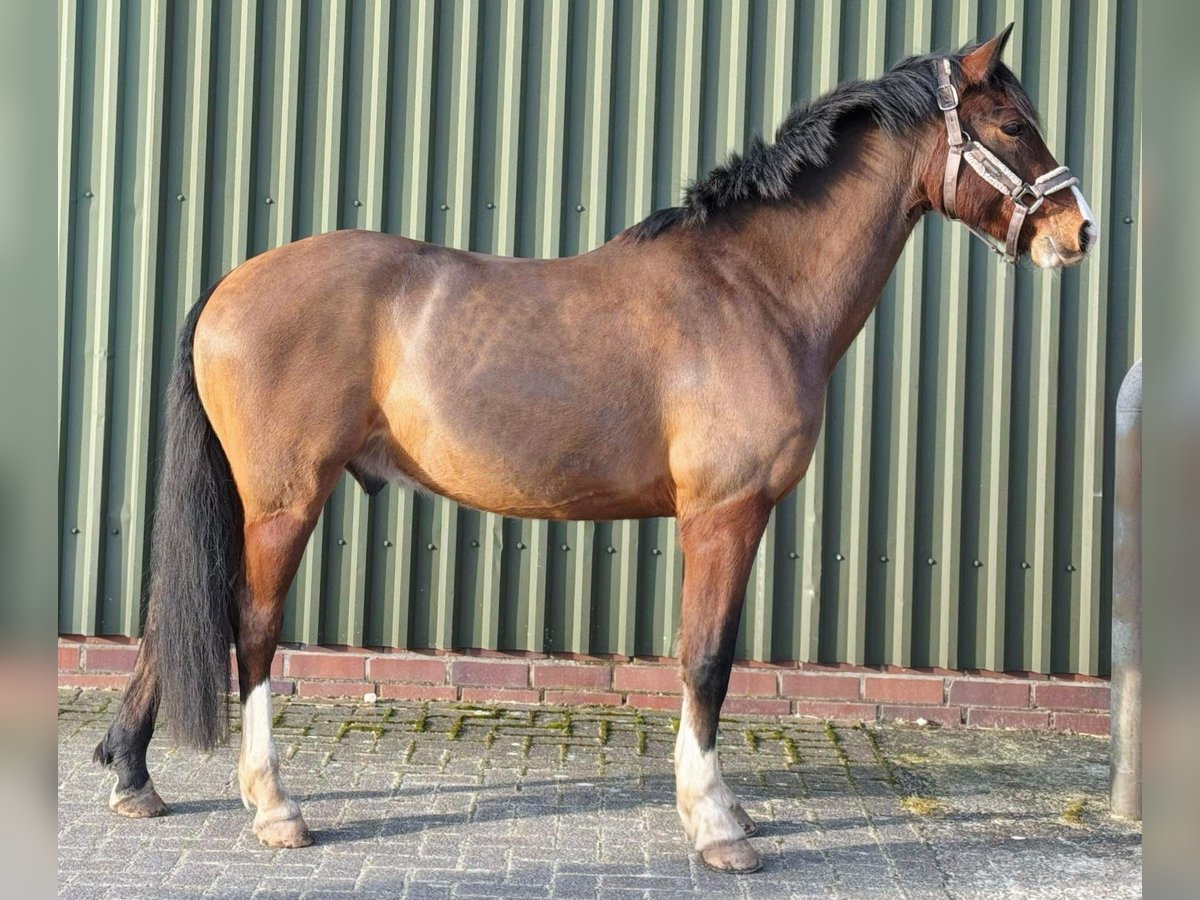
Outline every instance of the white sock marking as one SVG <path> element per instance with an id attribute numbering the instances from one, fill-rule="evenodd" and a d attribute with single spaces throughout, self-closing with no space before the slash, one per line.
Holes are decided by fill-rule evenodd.
<path id="1" fill-rule="evenodd" d="M 257 774 L 276 768 L 278 760 L 271 729 L 272 716 L 270 679 L 261 683 L 252 690 L 243 707 L 242 714 L 242 767 L 249 772 Z"/>
<path id="2" fill-rule="evenodd" d="M 696 851 L 701 851 L 714 845 L 744 839 L 745 833 L 731 812 L 736 799 L 725 783 L 721 774 L 716 747 L 702 751 L 696 738 L 690 711 L 689 692 L 685 686 L 679 730 L 675 748 L 675 762 L 677 797 L 677 807 L 686 831 L 693 840 Z"/>

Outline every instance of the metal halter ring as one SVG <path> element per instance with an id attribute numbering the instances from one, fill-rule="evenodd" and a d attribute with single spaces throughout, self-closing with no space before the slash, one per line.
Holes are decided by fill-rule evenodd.
<path id="1" fill-rule="evenodd" d="M 1034 212 L 1041 206 L 1046 196 L 1035 187 L 1026 183 L 1021 183 L 1011 196 L 1012 202 L 1016 205 L 1022 207 L 1028 215 Z"/>

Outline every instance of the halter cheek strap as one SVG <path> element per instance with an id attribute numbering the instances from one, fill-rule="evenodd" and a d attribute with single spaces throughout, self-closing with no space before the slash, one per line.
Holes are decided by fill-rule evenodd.
<path id="1" fill-rule="evenodd" d="M 1038 209 L 1047 195 L 1076 186 L 1080 183 L 1065 165 L 1039 175 L 1031 185 L 1018 176 L 990 150 L 970 138 L 962 129 L 957 110 L 960 102 L 959 94 L 951 78 L 951 64 L 949 58 L 943 58 L 934 64 L 937 75 L 937 103 L 944 116 L 947 132 L 948 150 L 943 182 L 943 211 L 948 218 L 957 219 L 957 186 L 963 159 L 990 185 L 1012 201 L 1013 207 L 1003 247 L 988 234 L 964 222 L 970 231 L 983 240 L 988 247 L 1010 263 L 1016 263 L 1021 231 L 1026 218 Z"/>

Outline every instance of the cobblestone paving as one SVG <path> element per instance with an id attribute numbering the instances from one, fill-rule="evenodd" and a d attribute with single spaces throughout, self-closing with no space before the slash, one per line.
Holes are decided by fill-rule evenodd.
<path id="1" fill-rule="evenodd" d="M 59 890 L 63 897 L 333 897 L 337 896 L 558 898 L 775 897 L 1140 897 L 1141 829 L 1111 820 L 1106 811 L 1107 741 L 1062 735 L 902 728 L 835 728 L 812 720 L 732 718 L 723 722 L 720 747 L 727 780 L 761 827 L 754 843 L 764 857 L 764 870 L 747 877 L 708 872 L 689 851 L 674 811 L 672 762 L 675 722 L 671 717 L 627 710 L 500 709 L 441 704 L 339 704 L 276 698 L 276 733 L 285 781 L 300 802 L 317 844 L 302 850 L 268 850 L 258 846 L 236 792 L 237 733 L 229 746 L 209 755 L 173 750 L 158 740 L 151 746 L 150 769 L 171 814 L 156 820 L 124 820 L 106 810 L 111 777 L 89 761 L 118 695 L 99 691 L 62 691 L 59 698 Z"/>

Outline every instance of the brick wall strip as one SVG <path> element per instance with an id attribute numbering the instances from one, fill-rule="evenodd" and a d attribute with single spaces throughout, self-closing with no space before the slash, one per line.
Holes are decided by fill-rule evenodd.
<path id="1" fill-rule="evenodd" d="M 800 663 L 736 665 L 723 711 L 727 715 L 807 716 L 843 723 L 926 720 L 934 725 L 1061 730 L 1102 736 L 1109 734 L 1109 684 L 1101 679 L 1036 675 Z M 383 652 L 352 648 L 282 647 L 272 665 L 272 688 L 276 693 L 360 699 L 373 692 L 380 700 L 483 703 L 624 706 L 674 713 L 679 711 L 681 683 L 677 660 L 488 652 Z M 67 687 L 123 689 L 137 657 L 137 643 L 122 639 L 66 637 L 59 640 L 59 686 Z M 231 653 L 231 690 L 236 690 L 236 661 Z"/>

